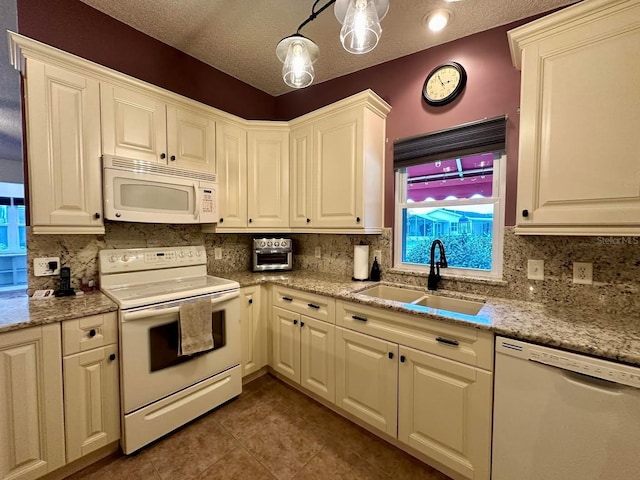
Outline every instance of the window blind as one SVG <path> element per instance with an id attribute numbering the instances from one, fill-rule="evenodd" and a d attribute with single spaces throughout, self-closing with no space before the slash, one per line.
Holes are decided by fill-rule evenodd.
<path id="1" fill-rule="evenodd" d="M 394 141 L 394 170 L 421 164 L 493 151 L 504 151 L 506 147 L 506 115 L 486 119 L 423 135 L 401 139 Z"/>

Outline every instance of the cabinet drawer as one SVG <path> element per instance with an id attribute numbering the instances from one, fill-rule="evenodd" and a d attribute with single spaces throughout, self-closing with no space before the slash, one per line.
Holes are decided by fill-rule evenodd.
<path id="1" fill-rule="evenodd" d="M 308 316 L 316 319 L 335 324 L 335 300 L 332 298 L 296 290 L 284 287 L 273 286 L 273 305 Z"/>
<path id="2" fill-rule="evenodd" d="M 493 337 L 492 333 L 411 315 L 405 315 L 390 311 L 342 301 L 337 301 L 336 306 L 336 324 L 343 327 L 417 349 L 429 353 L 488 370 L 493 370 Z"/>
<path id="3" fill-rule="evenodd" d="M 117 315 L 115 311 L 108 313 L 64 321 L 62 325 L 63 349 L 63 355 L 67 355 L 81 352 L 117 342 Z"/>

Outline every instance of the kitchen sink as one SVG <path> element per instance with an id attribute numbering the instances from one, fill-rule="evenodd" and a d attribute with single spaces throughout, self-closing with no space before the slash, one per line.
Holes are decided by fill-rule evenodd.
<path id="1" fill-rule="evenodd" d="M 466 300 L 454 298 L 437 296 L 432 295 L 428 295 L 411 302 L 414 305 L 418 305 L 431 308 L 445 310 L 468 315 L 477 315 L 484 305 L 484 302 Z"/>
<path id="2" fill-rule="evenodd" d="M 378 285 L 357 293 L 377 298 L 405 303 L 411 303 L 425 296 L 424 292 L 409 289 L 401 288 L 385 285 Z"/>

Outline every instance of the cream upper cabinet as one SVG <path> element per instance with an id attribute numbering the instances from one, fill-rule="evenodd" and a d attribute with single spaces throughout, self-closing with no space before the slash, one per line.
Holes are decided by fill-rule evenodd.
<path id="1" fill-rule="evenodd" d="M 386 116 L 391 108 L 371 91 L 365 91 L 293 121 L 290 150 L 292 158 L 291 197 L 291 224 L 293 229 L 304 231 L 308 229 L 322 232 L 355 233 L 380 233 L 383 224 L 385 128 Z"/>
<path id="2" fill-rule="evenodd" d="M 119 364 L 117 338 L 117 316 L 114 312 L 66 321 L 62 323 L 63 345 L 63 363 L 66 452 L 67 464 L 98 449 L 118 440 L 120 436 L 120 421 Z"/>
<path id="3" fill-rule="evenodd" d="M 289 224 L 289 130 L 286 124 L 272 126 L 262 125 L 258 127 L 250 127 L 248 131 L 247 162 L 247 195 L 248 213 L 247 226 L 252 229 L 268 229 L 269 231 L 288 230 Z"/>
<path id="4" fill-rule="evenodd" d="M 103 83 L 101 87 L 102 129 L 102 143 L 103 153 L 147 161 L 163 163 L 172 166 L 198 171 L 216 172 L 215 152 L 216 128 L 215 120 L 205 112 L 173 104 L 158 96 L 141 91 Z"/>
<path id="5" fill-rule="evenodd" d="M 217 138 L 216 152 L 218 167 L 218 186 L 219 220 L 215 231 L 230 229 L 236 231 L 245 227 L 247 223 L 247 136 L 246 129 L 239 125 L 219 122 L 216 134 Z M 202 227 L 206 230 L 212 227 Z"/>
<path id="6" fill-rule="evenodd" d="M 27 125 L 27 144 L 31 224 L 34 233 L 92 233 L 97 234 L 104 233 L 102 199 L 100 147 L 100 107 L 99 82 L 92 78 L 28 57 L 25 79 L 25 98 Z"/>
<path id="7" fill-rule="evenodd" d="M 594 0 L 577 4 L 508 32 L 514 65 L 522 71 L 518 187 L 517 234 L 613 235 L 639 235 L 640 228 L 640 87 L 640 0 Z"/>
<path id="8" fill-rule="evenodd" d="M 13 480 L 34 479 L 65 465 L 62 371 L 60 362 L 61 354 L 60 327 L 57 323 L 39 327 L 34 327 L 0 334 L 0 420 L 0 479 Z"/>
<path id="9" fill-rule="evenodd" d="M 492 408 L 492 373 L 454 361 L 406 347 L 400 346 L 399 350 L 398 405 L 398 440 L 457 472 L 467 478 L 477 480 L 490 478 Z"/>
<path id="10" fill-rule="evenodd" d="M 244 287 L 241 290 L 241 300 L 242 304 L 241 319 L 242 351 L 242 375 L 245 376 L 257 372 L 267 364 L 266 354 L 267 324 L 266 319 L 262 312 L 262 301 L 261 286 L 257 285 L 256 286 Z"/>

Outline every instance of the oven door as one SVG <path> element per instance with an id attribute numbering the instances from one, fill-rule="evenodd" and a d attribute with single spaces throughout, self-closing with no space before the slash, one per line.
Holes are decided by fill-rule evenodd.
<path id="1" fill-rule="evenodd" d="M 121 330 L 122 392 L 124 413 L 127 414 L 133 411 L 239 364 L 241 359 L 240 316 L 240 300 L 238 290 L 197 297 L 191 299 L 212 298 L 212 328 L 214 339 L 214 349 L 190 356 L 178 356 L 178 337 L 179 301 L 121 311 Z"/>

